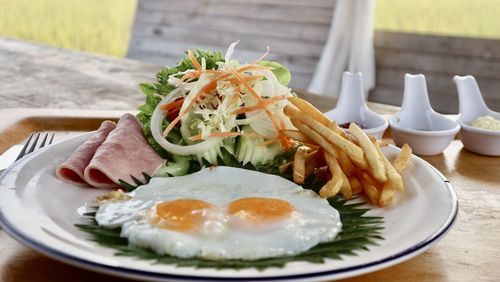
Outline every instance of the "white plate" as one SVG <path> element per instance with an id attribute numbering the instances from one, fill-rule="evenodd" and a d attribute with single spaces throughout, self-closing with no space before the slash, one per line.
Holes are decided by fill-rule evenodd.
<path id="1" fill-rule="evenodd" d="M 75 223 L 81 223 L 81 214 L 85 212 L 86 203 L 92 204 L 96 195 L 103 194 L 102 190 L 77 187 L 58 180 L 55 175 L 55 167 L 67 158 L 72 151 L 86 139 L 88 135 L 82 135 L 48 147 L 28 156 L 11 166 L 0 178 L 0 223 L 3 229 L 13 237 L 27 246 L 55 259 L 87 269 L 126 277 L 162 281 L 210 280 L 214 281 L 259 280 L 281 280 L 310 281 L 345 278 L 381 269 L 402 262 L 423 252 L 449 231 L 457 215 L 458 204 L 456 195 L 448 181 L 433 167 L 418 157 L 413 156 L 404 176 L 405 190 L 400 197 L 389 206 L 383 209 L 374 207 L 368 215 L 384 217 L 383 241 L 377 241 L 381 245 L 370 247 L 370 251 L 358 251 L 358 256 L 344 256 L 342 260 L 329 260 L 321 264 L 302 262 L 289 263 L 283 268 L 271 268 L 261 271 L 254 269 L 230 270 L 200 269 L 152 264 L 148 261 L 112 255 L 116 250 L 102 247 L 86 239 L 88 235 L 73 227 Z M 384 153 L 393 159 L 400 150 L 391 146 L 384 148 Z"/>

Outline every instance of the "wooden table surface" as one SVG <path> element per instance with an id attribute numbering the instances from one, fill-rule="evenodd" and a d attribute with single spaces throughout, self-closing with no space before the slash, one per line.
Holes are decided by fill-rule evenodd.
<path id="1" fill-rule="evenodd" d="M 153 80 L 158 67 L 134 61 L 68 51 L 16 41 L 0 39 L 0 117 L 0 142 L 17 142 L 5 134 L 13 124 L 22 127 L 26 122 L 26 111 L 12 108 L 65 108 L 66 110 L 30 110 L 31 115 L 42 117 L 55 116 L 70 112 L 77 116 L 79 111 L 66 111 L 70 109 L 101 109 L 101 111 L 83 112 L 89 115 L 106 116 L 106 109 L 132 110 L 143 100 L 136 83 Z M 345 280 L 354 281 L 500 281 L 500 275 L 500 174 L 500 158 L 481 156 L 464 150 L 460 141 L 456 140 L 440 155 L 424 158 L 447 177 L 457 192 L 460 208 L 457 221 L 451 231 L 439 242 L 421 255 L 400 264 L 379 271 Z M 121 279 L 77 268 L 43 256 L 23 246 L 8 236 L 4 231 L 0 230 L 0 281 L 121 281 Z M 334 106 L 335 100 L 323 97 L 304 94 L 306 98 L 323 110 L 328 110 Z M 381 113 L 395 112 L 395 107 L 371 103 L 369 107 Z"/>

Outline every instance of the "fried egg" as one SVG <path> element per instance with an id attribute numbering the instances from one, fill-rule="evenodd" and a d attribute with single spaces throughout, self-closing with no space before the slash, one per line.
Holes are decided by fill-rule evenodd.
<path id="1" fill-rule="evenodd" d="M 121 227 L 121 236 L 127 238 L 131 245 L 149 249 L 160 255 L 166 254 L 183 258 L 195 257 L 214 260 L 227 259 L 254 260 L 264 258 L 295 255 L 305 251 L 320 243 L 332 241 L 340 231 L 341 225 L 339 213 L 325 200 L 312 191 L 305 189 L 281 177 L 242 169 L 227 167 L 218 167 L 214 169 L 205 169 L 190 175 L 166 178 L 152 178 L 149 184 L 140 187 L 130 194 L 131 198 L 125 200 L 105 203 L 99 206 L 95 219 L 101 227 L 110 228 Z"/>

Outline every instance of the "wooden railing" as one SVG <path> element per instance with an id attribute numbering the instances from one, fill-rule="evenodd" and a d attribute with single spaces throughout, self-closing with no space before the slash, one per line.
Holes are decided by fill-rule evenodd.
<path id="1" fill-rule="evenodd" d="M 186 49 L 225 50 L 230 43 L 240 39 L 235 57 L 242 61 L 253 61 L 267 51 L 265 46 L 270 46 L 271 52 L 265 59 L 278 61 L 290 68 L 293 74 L 292 87 L 307 89 L 327 38 L 336 0 L 326 0 L 167 0 L 139 0 L 137 8 L 132 37 L 127 57 L 159 64 L 171 65 L 178 61 Z"/>
<path id="2" fill-rule="evenodd" d="M 421 73 L 426 76 L 431 103 L 435 109 L 445 113 L 456 113 L 458 109 L 458 99 L 456 87 L 453 81 L 453 75 L 472 75 L 476 77 L 484 98 L 489 107 L 500 112 L 500 40 L 439 36 L 377 31 L 375 35 L 376 75 L 376 87 L 370 96 L 370 100 L 389 104 L 400 105 L 403 97 L 404 73 L 410 73 L 414 74 Z"/>
<path id="3" fill-rule="evenodd" d="M 305 89 L 309 85 L 327 37 L 336 2 L 331 0 L 139 0 L 131 42 L 127 57 L 164 65 L 171 65 L 178 61 L 186 48 L 199 48 L 213 50 L 223 50 L 233 41 L 241 39 L 238 49 L 238 59 L 248 62 L 257 58 L 264 52 L 263 46 L 270 45 L 273 51 L 266 59 L 278 61 L 290 68 L 293 74 L 292 87 Z M 432 105 L 436 110 L 446 113 L 456 113 L 458 109 L 458 99 L 455 86 L 452 79 L 454 75 L 473 74 L 478 81 L 486 101 L 492 109 L 500 110 L 500 40 L 448 37 L 376 31 L 375 36 L 376 74 L 376 87 L 369 96 L 371 100 L 400 106 L 403 95 L 404 73 L 421 73 L 426 75 Z"/>

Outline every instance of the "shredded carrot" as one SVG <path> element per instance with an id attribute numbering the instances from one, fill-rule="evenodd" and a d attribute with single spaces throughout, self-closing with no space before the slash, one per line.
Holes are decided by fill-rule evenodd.
<path id="1" fill-rule="evenodd" d="M 280 127 L 282 128 L 286 128 L 286 125 L 282 117 L 283 116 L 278 116 L 279 120 Z"/>
<path id="2" fill-rule="evenodd" d="M 258 110 L 262 109 L 262 105 L 258 104 L 254 106 L 244 107 L 237 110 L 231 113 L 236 115 L 244 113 Z M 267 99 L 263 100 L 263 102 L 262 104 L 266 107 L 272 104 L 279 102 L 280 100 L 287 99 L 288 96 L 284 95 L 280 95 Z M 284 122 L 281 127 L 284 128 Z"/>
<path id="3" fill-rule="evenodd" d="M 243 79 L 242 79 L 241 75 L 232 68 L 230 67 L 229 69 L 233 74 L 246 89 L 258 100 L 258 104 L 267 114 L 276 131 L 279 140 L 283 147 L 288 148 L 290 147 L 290 144 L 288 138 L 282 134 L 280 130 L 281 130 L 280 127 L 276 122 L 273 115 L 270 110 L 266 107 L 262 98 L 248 83 L 248 82 Z"/>
<path id="4" fill-rule="evenodd" d="M 212 70 L 208 69 L 210 70 L 200 70 L 189 72 L 184 74 L 181 78 L 182 81 L 191 80 L 195 79 L 200 77 L 202 73 L 215 74 L 223 74 L 224 72 L 225 71 L 217 70 Z"/>
<path id="5" fill-rule="evenodd" d="M 251 76 L 247 76 L 241 77 L 247 81 L 251 81 L 258 80 L 262 79 L 264 77 L 261 75 L 249 75 Z M 239 80 L 235 78 L 232 78 L 228 80 L 231 84 L 236 84 L 240 81 Z"/>
<path id="6" fill-rule="evenodd" d="M 234 132 L 217 132 L 215 133 L 211 133 L 206 136 L 207 137 L 230 137 L 245 136 L 256 137 L 265 138 L 264 136 L 254 133 Z M 194 141 L 198 141 L 202 139 L 202 136 L 203 135 L 200 134 L 190 137 L 190 140 Z"/>
<path id="7" fill-rule="evenodd" d="M 219 70 L 201 70 L 201 67 L 197 61 L 193 54 L 191 53 L 192 56 L 189 57 L 194 66 L 197 63 L 200 68 L 195 71 L 189 72 L 183 75 L 181 78 L 182 81 L 191 80 L 195 79 L 200 77 L 202 73 L 219 74 L 223 74 L 226 72 Z M 240 73 L 251 70 L 256 70 L 260 69 L 264 70 L 273 69 L 268 67 L 252 64 L 251 65 L 247 65 L 239 68 L 237 71 Z M 261 76 L 250 76 L 253 78 L 250 80 L 256 80 L 263 77 Z M 230 80 L 234 85 L 235 81 L 236 80 Z M 190 51 L 188 51 L 189 55 Z M 195 68 L 197 68 L 196 65 Z"/>
<path id="8" fill-rule="evenodd" d="M 196 70 L 201 71 L 202 69 L 201 65 L 198 62 L 196 58 L 192 52 L 190 51 L 192 50 L 188 50 L 188 56 L 191 62 L 192 63 Z"/>
<path id="9" fill-rule="evenodd" d="M 218 79 L 219 80 L 227 77 L 231 75 L 229 74 L 224 74 L 216 77 L 216 78 L 204 85 L 189 104 L 186 109 L 177 116 L 167 127 L 164 131 L 162 135 L 167 136 L 168 134 L 175 126 L 180 120 L 183 116 L 187 114 L 202 95 L 207 92 L 212 91 L 216 88 Z"/>
<path id="10" fill-rule="evenodd" d="M 237 72 L 240 73 L 247 71 L 254 70 L 272 70 L 272 67 L 270 67 L 254 64 L 250 64 L 241 67 L 237 69 Z"/>
<path id="11" fill-rule="evenodd" d="M 237 89 L 238 92 L 235 92 L 231 97 L 230 103 L 228 104 L 232 105 L 238 102 L 239 95 L 239 89 Z"/>
<path id="12" fill-rule="evenodd" d="M 184 74 L 181 78 L 182 81 L 191 80 L 197 78 L 201 75 L 201 72 L 199 71 L 195 71 L 193 72 L 189 72 Z"/>
<path id="13" fill-rule="evenodd" d="M 160 107 L 162 110 L 166 112 L 172 110 L 172 109 L 176 109 L 181 107 L 184 101 L 184 98 L 181 98 L 181 99 L 164 104 Z"/>
<path id="14" fill-rule="evenodd" d="M 188 50 L 188 56 L 196 71 L 191 72 L 184 74 L 180 79 L 184 81 L 188 80 L 190 81 L 200 77 L 202 73 L 206 73 L 217 74 L 217 76 L 202 87 L 187 106 L 167 127 L 163 133 L 165 137 L 192 108 L 197 103 L 202 100 L 210 92 L 216 89 L 218 81 L 233 76 L 235 77 L 228 80 L 231 84 L 239 84 L 236 89 L 239 91 L 231 101 L 233 103 L 237 102 L 240 90 L 240 85 L 243 85 L 258 101 L 258 106 L 253 110 L 264 109 L 276 130 L 279 142 L 286 148 L 290 148 L 291 144 L 290 140 L 280 132 L 280 125 L 277 124 L 271 112 L 267 109 L 267 105 L 274 103 L 274 100 L 285 99 L 274 97 L 265 101 L 260 97 L 250 85 L 249 81 L 260 79 L 264 76 L 258 75 L 241 75 L 241 73 L 252 70 L 270 70 L 272 68 L 255 64 L 251 64 L 240 67 L 236 70 L 229 66 L 229 72 L 218 70 L 203 70 L 192 51 Z M 175 101 L 164 105 L 160 108 L 165 111 L 176 108 L 180 108 L 183 104 L 184 100 L 181 102 Z M 226 137 L 244 135 L 248 135 L 235 132 L 228 132 L 224 133 L 213 133 L 208 136 L 215 137 Z M 194 141 L 201 140 L 201 135 L 197 135 L 190 138 Z M 249 134 L 249 135 L 263 137 L 257 134 Z M 284 127 L 284 123 L 280 121 L 282 127 Z"/>
<path id="15" fill-rule="evenodd" d="M 176 125 L 185 114 L 187 114 L 187 111 L 180 113 L 179 114 L 167 127 L 164 131 L 163 134 L 165 136 L 169 135 L 168 134 Z"/>

